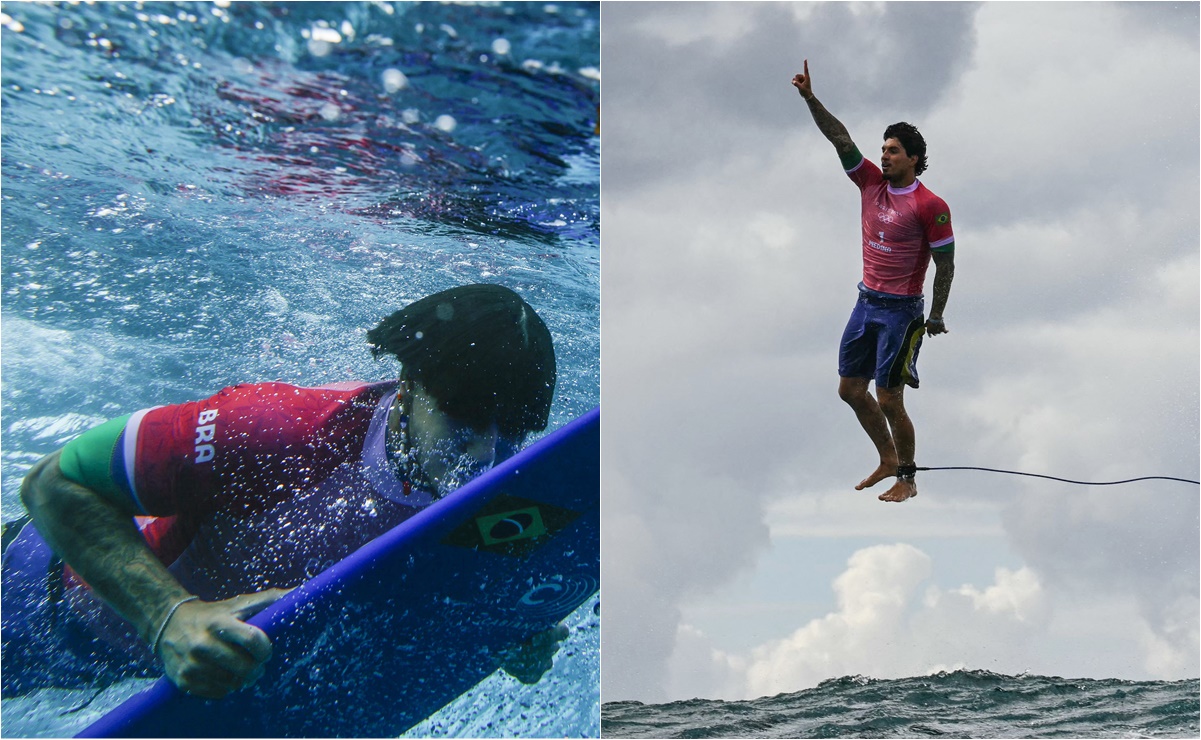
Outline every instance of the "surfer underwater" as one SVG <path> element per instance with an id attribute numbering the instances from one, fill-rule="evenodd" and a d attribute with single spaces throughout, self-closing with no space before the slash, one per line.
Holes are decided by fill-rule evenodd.
<path id="1" fill-rule="evenodd" d="M 34 465 L 21 484 L 21 498 L 30 516 L 5 528 L 3 563 L 3 691 L 7 696 L 45 687 L 99 686 L 133 676 L 154 676 L 161 670 L 183 692 L 216 699 L 257 681 L 273 649 L 267 635 L 244 621 L 308 579 L 520 449 L 528 433 L 545 429 L 557 377 L 552 337 L 539 315 L 516 293 L 499 285 L 468 285 L 430 295 L 390 315 L 366 335 L 373 355 L 392 354 L 402 363 L 398 380 L 304 388 L 281 383 L 240 384 L 201 401 L 140 410 L 89 430 Z M 502 668 L 523 682 L 535 683 L 549 668 L 567 629 L 560 624 L 499 659 Z"/>
<path id="2" fill-rule="evenodd" d="M 945 202 L 915 178 L 927 169 L 926 143 L 916 128 L 904 121 L 890 126 L 884 132 L 880 168 L 865 158 L 852 140 L 845 126 L 826 110 L 814 95 L 806 59 L 803 73 L 795 75 L 791 82 L 806 102 L 818 128 L 834 146 L 846 173 L 861 191 L 863 279 L 859 284 L 859 297 L 843 334 L 839 358 L 839 396 L 850 406 L 879 453 L 879 467 L 854 488 L 860 491 L 894 475 L 898 480 L 878 499 L 898 503 L 917 495 L 914 427 L 904 405 L 905 386 L 919 387 L 916 362 L 924 333 L 933 336 L 947 332 L 944 314 L 954 275 L 954 240 L 950 212 Z M 929 318 L 924 317 L 923 281 L 931 258 L 935 265 L 932 303 Z M 876 397 L 869 390 L 870 381 L 876 381 Z"/>

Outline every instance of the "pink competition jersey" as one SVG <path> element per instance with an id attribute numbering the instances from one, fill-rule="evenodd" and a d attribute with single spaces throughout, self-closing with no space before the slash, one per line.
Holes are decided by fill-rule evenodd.
<path id="1" fill-rule="evenodd" d="M 922 293 L 931 250 L 951 244 L 954 240 L 949 210 L 945 202 L 918 181 L 903 189 L 895 189 L 884 179 L 878 166 L 864 158 L 855 168 L 847 171 L 847 175 L 859 186 L 862 198 L 863 258 L 863 284 L 871 290 L 901 296 L 916 296 Z"/>
<path id="2" fill-rule="evenodd" d="M 131 415 L 124 433 L 123 463 L 135 503 L 148 518 L 140 521 L 144 537 L 185 588 L 209 601 L 267 588 L 293 586 L 311 577 L 430 503 L 428 494 L 410 490 L 390 471 L 384 449 L 387 412 L 397 392 L 395 383 L 346 383 L 312 389 L 275 383 L 237 385 L 202 401 L 149 409 Z"/>

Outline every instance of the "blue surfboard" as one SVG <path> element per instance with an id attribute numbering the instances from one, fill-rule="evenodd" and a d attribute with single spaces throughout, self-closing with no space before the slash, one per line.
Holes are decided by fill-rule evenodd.
<path id="1" fill-rule="evenodd" d="M 353 553 L 248 621 L 271 636 L 275 651 L 264 676 L 254 686 L 217 701 L 185 695 L 163 678 L 90 726 L 78 737 L 396 737 L 474 686 L 499 668 L 503 651 L 557 624 L 599 589 L 599 407 L 531 445 L 525 450 Z"/>

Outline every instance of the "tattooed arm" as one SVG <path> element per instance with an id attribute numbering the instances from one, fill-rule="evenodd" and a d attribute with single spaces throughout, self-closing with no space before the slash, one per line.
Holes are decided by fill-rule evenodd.
<path id="1" fill-rule="evenodd" d="M 133 625 L 141 637 L 154 648 L 170 681 L 186 692 L 215 700 L 258 679 L 271 652 L 271 640 L 260 630 L 242 621 L 281 597 L 286 591 L 275 589 L 215 602 L 203 602 L 192 597 L 150 550 L 132 520 L 135 513 L 127 502 L 107 492 L 93 490 L 65 476 L 60 465 L 62 451 L 57 451 L 34 465 L 21 484 L 20 495 L 39 533 L 59 556 L 89 584 L 93 591 Z"/>
<path id="2" fill-rule="evenodd" d="M 819 129 L 834 146 L 841 159 L 857 153 L 857 148 L 844 125 L 836 118 L 817 100 L 812 91 L 810 74 L 805 60 L 803 73 L 795 75 L 792 81 L 793 86 L 797 88 L 800 94 L 804 98 Z"/>
<path id="3" fill-rule="evenodd" d="M 935 266 L 935 273 L 933 289 L 933 300 L 927 325 L 927 331 L 930 336 L 948 332 L 943 319 L 943 313 L 948 300 L 955 271 L 953 242 L 948 247 L 931 253 Z"/>

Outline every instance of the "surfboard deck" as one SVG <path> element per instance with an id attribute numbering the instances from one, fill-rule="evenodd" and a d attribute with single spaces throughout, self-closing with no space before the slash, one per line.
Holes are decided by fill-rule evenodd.
<path id="1" fill-rule="evenodd" d="M 549 435 L 350 555 L 248 621 L 270 635 L 275 649 L 265 674 L 255 685 L 218 701 L 183 695 L 164 677 L 90 726 L 78 737 L 396 737 L 497 670 L 503 651 L 554 625 L 599 590 L 599 407 Z"/>

